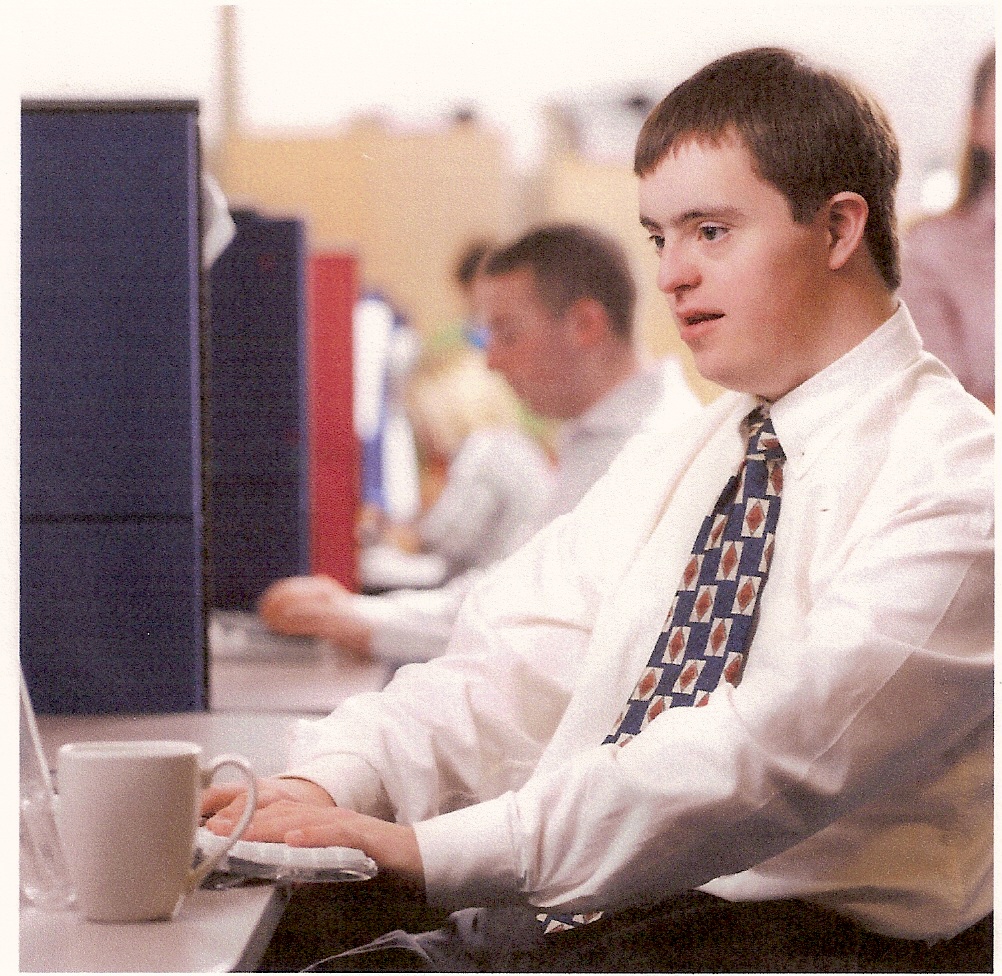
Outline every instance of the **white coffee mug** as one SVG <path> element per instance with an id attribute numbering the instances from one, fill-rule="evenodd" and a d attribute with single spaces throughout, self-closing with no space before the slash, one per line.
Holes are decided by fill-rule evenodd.
<path id="1" fill-rule="evenodd" d="M 164 740 L 79 742 L 64 744 L 59 751 L 57 776 L 58 824 L 76 893 L 76 905 L 86 918 L 97 921 L 120 922 L 170 918 L 185 895 L 201 883 L 245 829 L 256 808 L 256 785 L 250 765 L 243 757 L 227 754 L 216 757 L 204 771 L 201 767 L 202 750 L 196 743 Z M 229 839 L 193 869 L 194 844 L 199 818 L 201 791 L 224 765 L 238 768 L 248 782 L 247 806 Z"/>

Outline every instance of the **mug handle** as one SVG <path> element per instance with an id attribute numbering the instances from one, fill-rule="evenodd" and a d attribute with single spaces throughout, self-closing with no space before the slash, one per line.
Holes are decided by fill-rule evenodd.
<path id="1" fill-rule="evenodd" d="M 225 766 L 233 766 L 242 772 L 248 783 L 247 801 L 243 812 L 233 830 L 220 847 L 207 857 L 195 868 L 188 871 L 187 886 L 188 891 L 194 890 L 216 866 L 237 840 L 241 837 L 255 812 L 257 803 L 257 786 L 254 774 L 248 761 L 241 756 L 233 754 L 224 754 L 214 758 L 208 767 L 201 771 L 201 784 L 203 789 L 208 786 L 218 770 Z"/>

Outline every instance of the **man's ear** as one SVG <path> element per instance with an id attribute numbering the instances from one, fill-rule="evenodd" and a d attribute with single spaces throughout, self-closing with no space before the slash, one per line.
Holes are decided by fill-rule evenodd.
<path id="1" fill-rule="evenodd" d="M 568 309 L 566 314 L 572 324 L 574 336 L 582 348 L 589 348 L 595 346 L 605 339 L 609 332 L 609 325 L 608 314 L 602 304 L 595 299 L 586 297 L 576 300 Z"/>
<path id="2" fill-rule="evenodd" d="M 836 194 L 828 200 L 826 205 L 828 232 L 828 263 L 831 270 L 841 269 L 861 245 L 868 216 L 868 205 L 865 199 L 858 193 L 846 191 Z"/>

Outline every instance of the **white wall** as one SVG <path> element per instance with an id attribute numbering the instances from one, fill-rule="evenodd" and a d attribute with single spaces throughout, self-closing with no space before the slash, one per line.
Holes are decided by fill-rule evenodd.
<path id="1" fill-rule="evenodd" d="M 683 6 L 666 0 L 353 0 L 322 3 L 274 2 L 238 4 L 238 68 L 242 124 L 263 129 L 337 125 L 355 113 L 376 111 L 403 124 L 425 124 L 459 105 L 472 104 L 510 135 L 513 157 L 526 166 L 536 157 L 542 138 L 541 106 L 551 99 L 639 86 L 664 92 L 711 58 L 753 43 L 791 46 L 854 75 L 877 95 L 889 112 L 903 146 L 902 213 L 915 207 L 921 174 L 938 163 L 950 163 L 956 156 L 972 67 L 995 37 L 992 2 L 840 3 L 705 2 Z M 211 147 L 221 126 L 220 74 L 217 61 L 217 8 L 207 3 L 102 2 L 20 5 L 20 93 L 34 97 L 167 95 L 199 98 L 203 104 L 203 131 Z"/>

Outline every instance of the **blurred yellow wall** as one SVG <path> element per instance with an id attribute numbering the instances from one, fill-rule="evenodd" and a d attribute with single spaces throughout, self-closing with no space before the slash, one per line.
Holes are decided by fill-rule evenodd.
<path id="1" fill-rule="evenodd" d="M 687 349 L 679 341 L 664 299 L 654 288 L 655 256 L 637 220 L 636 182 L 628 167 L 587 161 L 565 151 L 553 151 L 539 168 L 526 176 L 513 168 L 500 135 L 472 122 L 432 131 L 397 133 L 376 120 L 362 120 L 345 132 L 288 136 L 229 135 L 215 156 L 216 174 L 232 206 L 251 206 L 271 216 L 299 216 L 305 220 L 312 249 L 349 249 L 359 256 L 363 287 L 383 292 L 423 335 L 456 320 L 464 310 L 451 278 L 459 250 L 474 237 L 507 238 L 532 225 L 553 220 L 587 222 L 607 231 L 622 243 L 630 258 L 639 285 L 638 334 L 643 345 L 655 355 L 674 354 L 681 360 L 693 389 L 706 402 L 720 391 L 697 374 Z"/>
<path id="2" fill-rule="evenodd" d="M 227 139 L 216 161 L 217 175 L 231 206 L 250 206 L 270 215 L 303 217 L 311 249 L 346 249 L 358 254 L 363 287 L 381 291 L 414 327 L 425 334 L 457 318 L 464 310 L 451 278 L 457 254 L 471 238 L 483 235 L 505 238 L 511 231 L 513 181 L 505 166 L 500 137 L 473 126 L 460 125 L 443 132 L 397 134 L 375 123 L 362 122 L 342 134 L 271 137 L 234 136 Z"/>

